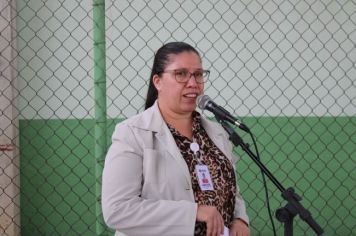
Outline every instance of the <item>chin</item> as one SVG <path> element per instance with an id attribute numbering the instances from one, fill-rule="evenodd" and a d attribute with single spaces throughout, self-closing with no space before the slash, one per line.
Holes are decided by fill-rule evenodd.
<path id="1" fill-rule="evenodd" d="M 182 107 L 182 110 L 185 112 L 191 112 L 195 111 L 196 107 L 195 103 L 194 105 L 186 105 Z"/>

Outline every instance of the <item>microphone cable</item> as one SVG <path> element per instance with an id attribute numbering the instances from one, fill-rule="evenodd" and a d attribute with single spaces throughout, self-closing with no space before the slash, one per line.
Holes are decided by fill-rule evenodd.
<path id="1" fill-rule="evenodd" d="M 266 180 L 265 175 L 262 170 L 261 172 L 262 176 L 263 184 L 265 190 L 265 194 L 267 207 L 268 213 L 272 226 L 272 228 L 274 236 L 276 236 L 276 231 L 275 226 L 272 215 L 270 205 L 269 195 Z M 253 142 L 253 144 L 255 148 L 256 155 L 258 160 L 260 160 L 260 157 L 256 141 L 254 135 L 253 136 L 252 132 L 248 132 Z"/>

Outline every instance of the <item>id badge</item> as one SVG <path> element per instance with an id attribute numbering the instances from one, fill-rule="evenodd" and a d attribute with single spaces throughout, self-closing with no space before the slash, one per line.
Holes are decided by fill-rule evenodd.
<path id="1" fill-rule="evenodd" d="M 224 234 L 221 236 L 229 236 L 229 227 L 228 229 L 225 225 L 224 228 Z"/>
<path id="2" fill-rule="evenodd" d="M 204 191 L 210 190 L 214 190 L 213 184 L 211 178 L 209 170 L 207 165 L 196 165 L 195 168 L 196 173 L 199 185 L 201 190 Z"/>

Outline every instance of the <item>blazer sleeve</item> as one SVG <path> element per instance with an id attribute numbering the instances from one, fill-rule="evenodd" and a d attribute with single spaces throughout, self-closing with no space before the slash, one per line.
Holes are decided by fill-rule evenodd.
<path id="1" fill-rule="evenodd" d="M 234 219 L 239 218 L 246 222 L 248 225 L 249 223 L 249 218 L 246 212 L 245 202 L 244 201 L 240 193 L 239 187 L 237 184 L 236 189 L 237 189 L 235 202 Z"/>
<path id="2" fill-rule="evenodd" d="M 249 223 L 249 218 L 247 214 L 246 209 L 245 203 L 240 193 L 240 189 L 238 184 L 236 180 L 236 196 L 235 200 L 234 219 L 239 218 L 246 222 L 248 225 Z M 229 142 L 229 148 L 231 153 L 233 166 L 235 172 L 236 174 L 236 165 L 239 158 L 233 153 L 233 146 L 231 142 Z"/>
<path id="3" fill-rule="evenodd" d="M 143 178 L 143 148 L 137 140 L 131 127 L 122 121 L 116 128 L 113 134 L 112 143 L 108 151 L 105 162 L 102 179 L 102 208 L 104 220 L 109 227 L 128 235 L 176 235 L 178 231 L 180 235 L 193 235 L 195 225 L 197 206 L 195 202 L 183 201 L 161 200 L 145 199 L 141 197 Z"/>

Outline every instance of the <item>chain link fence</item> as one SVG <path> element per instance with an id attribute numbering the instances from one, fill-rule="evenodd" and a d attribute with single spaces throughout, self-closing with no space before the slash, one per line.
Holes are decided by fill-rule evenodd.
<path id="1" fill-rule="evenodd" d="M 211 70 L 210 81 L 206 83 L 206 93 L 218 103 L 241 118 L 250 128 L 257 138 L 262 161 L 285 187 L 293 186 L 303 199 L 302 203 L 325 230 L 325 235 L 356 235 L 356 193 L 355 189 L 356 145 L 356 2 L 351 0 L 319 0 L 297 1 L 288 0 L 238 1 L 229 0 L 213 1 L 105 1 L 107 127 L 105 137 L 96 137 L 94 72 L 96 67 L 94 51 L 93 10 L 96 4 L 91 1 L 34 1 L 0 1 L 0 111 L 0 235 L 112 235 L 112 231 L 105 228 L 97 209 L 100 198 L 95 188 L 101 182 L 97 167 L 103 164 L 95 158 L 95 140 L 105 138 L 109 146 L 114 124 L 143 110 L 147 86 L 154 53 L 162 44 L 171 41 L 184 41 L 194 45 L 202 54 L 204 67 Z M 238 179 L 251 221 L 252 235 L 273 235 L 266 207 L 266 201 L 259 168 L 237 147 L 240 160 L 237 165 Z M 272 211 L 285 204 L 276 188 L 267 180 Z M 294 229 L 296 235 L 315 235 L 308 225 L 297 216 Z M 283 225 L 276 222 L 277 235 L 283 235 Z"/>

